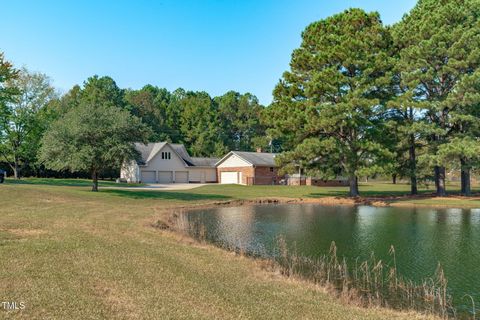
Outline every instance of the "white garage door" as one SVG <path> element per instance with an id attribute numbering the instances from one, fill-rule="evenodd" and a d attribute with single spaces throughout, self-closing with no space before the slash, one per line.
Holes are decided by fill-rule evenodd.
<path id="1" fill-rule="evenodd" d="M 173 176 L 172 171 L 159 171 L 158 174 L 159 183 L 172 183 L 173 181 Z"/>
<path id="2" fill-rule="evenodd" d="M 155 171 L 142 171 L 141 174 L 141 182 L 144 183 L 156 183 L 156 176 Z"/>
<path id="3" fill-rule="evenodd" d="M 188 183 L 188 172 L 186 171 L 176 171 L 175 174 L 175 182 L 178 183 Z"/>
<path id="4" fill-rule="evenodd" d="M 238 184 L 239 182 L 239 178 L 238 180 L 239 174 L 239 172 L 221 172 L 221 184 Z"/>

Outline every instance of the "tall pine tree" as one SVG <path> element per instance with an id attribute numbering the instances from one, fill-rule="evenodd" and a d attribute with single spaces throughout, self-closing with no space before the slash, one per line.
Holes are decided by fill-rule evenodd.
<path id="1" fill-rule="evenodd" d="M 446 194 L 445 183 L 445 167 L 438 154 L 439 147 L 447 142 L 455 134 L 458 127 L 455 123 L 455 114 L 459 108 L 458 100 L 449 97 L 456 94 L 456 88 L 465 76 L 473 74 L 480 64 L 480 32 L 479 25 L 480 7 L 477 0 L 420 0 L 416 6 L 394 29 L 393 33 L 395 42 L 400 49 L 398 65 L 401 72 L 401 81 L 402 87 L 407 89 L 405 95 L 410 101 L 411 106 L 422 106 L 426 120 L 434 126 L 429 128 L 430 161 L 435 164 L 435 181 L 437 194 L 441 196 Z"/>
<path id="2" fill-rule="evenodd" d="M 319 168 L 329 167 L 321 164 L 339 163 L 344 175 L 348 176 L 350 187 L 350 196 L 359 196 L 357 176 L 375 168 L 375 162 L 387 150 L 377 141 L 381 127 L 382 102 L 389 92 L 385 87 L 389 84 L 385 73 L 390 69 L 389 51 L 391 44 L 391 38 L 387 29 L 383 26 L 378 13 L 367 13 L 359 9 L 352 9 L 309 25 L 303 33 L 301 47 L 293 52 L 290 71 L 284 73 L 283 78 L 274 90 L 274 102 L 270 111 L 272 126 L 277 133 L 288 136 L 292 146 L 296 145 L 296 154 L 305 154 L 302 149 L 308 150 L 313 158 L 306 162 L 319 164 Z M 311 152 L 314 147 L 318 152 Z"/>

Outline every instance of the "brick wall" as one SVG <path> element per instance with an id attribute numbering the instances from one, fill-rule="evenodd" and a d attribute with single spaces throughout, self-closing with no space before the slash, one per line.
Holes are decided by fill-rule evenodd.
<path id="1" fill-rule="evenodd" d="M 234 167 L 222 168 L 218 167 L 217 172 L 218 182 L 221 183 L 221 172 L 242 172 L 242 179 L 241 183 L 248 185 L 265 185 L 278 184 L 280 179 L 278 176 L 278 169 L 274 167 L 272 172 L 270 171 L 270 167 Z"/>
<path id="2" fill-rule="evenodd" d="M 222 168 L 218 167 L 217 169 L 217 173 L 218 183 L 221 183 L 221 172 L 241 172 L 242 174 L 241 180 L 242 179 L 241 183 L 243 184 L 247 184 L 247 182 L 250 178 L 254 177 L 254 173 L 255 171 L 253 167 L 228 167 Z"/>
<path id="3" fill-rule="evenodd" d="M 251 184 L 260 185 L 267 185 L 278 184 L 280 179 L 280 177 L 278 177 L 278 169 L 275 167 L 256 167 L 255 170 L 255 178 L 251 183 Z M 273 172 L 272 169 L 270 169 L 273 168 Z"/>
<path id="4" fill-rule="evenodd" d="M 301 178 L 297 176 L 293 176 L 295 177 L 289 177 L 287 181 L 287 184 L 293 186 L 305 185 L 310 186 L 347 186 L 349 185 L 348 180 L 326 180 L 318 178 L 307 177 L 303 176 Z"/>
<path id="5" fill-rule="evenodd" d="M 306 185 L 313 186 L 348 186 L 349 184 L 348 180 L 324 180 L 315 178 L 307 177 L 306 180 Z"/>

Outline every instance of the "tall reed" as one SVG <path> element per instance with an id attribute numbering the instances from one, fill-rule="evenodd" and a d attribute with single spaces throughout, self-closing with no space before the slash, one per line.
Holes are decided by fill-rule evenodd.
<path id="1" fill-rule="evenodd" d="M 336 244 L 332 241 L 328 254 L 313 258 L 299 255 L 296 249 L 289 250 L 286 239 L 281 235 L 277 240 L 277 247 L 276 254 L 268 256 L 279 271 L 285 276 L 304 279 L 329 288 L 339 295 L 347 297 L 364 306 L 375 306 L 391 308 L 399 310 L 412 310 L 427 314 L 433 314 L 445 319 L 456 317 L 456 312 L 452 304 L 452 297 L 448 294 L 447 285 L 447 280 L 439 264 L 433 276 L 420 282 L 414 282 L 405 278 L 398 274 L 395 249 L 392 245 L 389 250 L 390 264 L 378 259 L 372 253 L 369 259 L 362 261 L 358 259 L 350 260 L 338 257 Z M 203 223 L 198 220 L 189 219 L 186 213 L 181 212 L 173 215 L 169 222 L 170 226 L 177 231 L 187 234 L 199 240 L 204 241 L 208 238 L 207 229 Z M 259 253 L 249 252 L 244 247 L 232 246 L 225 243 L 215 243 L 223 248 L 243 254 L 244 253 L 257 257 Z M 265 254 L 260 256 L 265 259 Z"/>
<path id="2" fill-rule="evenodd" d="M 388 264 L 381 260 L 377 260 L 373 252 L 369 259 L 360 262 L 358 258 L 351 264 L 345 258 L 339 259 L 335 242 L 331 243 L 329 253 L 315 258 L 300 256 L 295 251 L 289 252 L 284 237 L 279 237 L 278 242 L 279 253 L 274 258 L 283 274 L 309 280 L 315 283 L 332 288 L 339 294 L 347 294 L 361 304 L 367 306 L 379 306 L 402 310 L 413 310 L 428 314 L 433 314 L 444 318 L 455 317 L 455 310 L 452 304 L 452 299 L 447 290 L 447 280 L 439 264 L 433 277 L 417 283 L 404 278 L 398 274 L 396 263 L 395 248 L 391 246 L 389 253 L 393 263 Z"/>

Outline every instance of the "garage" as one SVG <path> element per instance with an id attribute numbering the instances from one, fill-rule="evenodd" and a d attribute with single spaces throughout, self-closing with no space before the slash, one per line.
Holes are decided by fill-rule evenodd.
<path id="1" fill-rule="evenodd" d="M 187 183 L 189 182 L 188 177 L 188 172 L 186 171 L 176 171 L 175 174 L 175 183 Z"/>
<path id="2" fill-rule="evenodd" d="M 156 176 L 155 171 L 141 171 L 141 182 L 144 183 L 156 183 Z"/>
<path id="3" fill-rule="evenodd" d="M 158 179 L 159 183 L 172 183 L 173 181 L 173 176 L 172 171 L 159 171 L 158 174 Z"/>
<path id="4" fill-rule="evenodd" d="M 221 172 L 221 184 L 239 184 L 239 177 L 240 173 L 238 172 Z"/>

